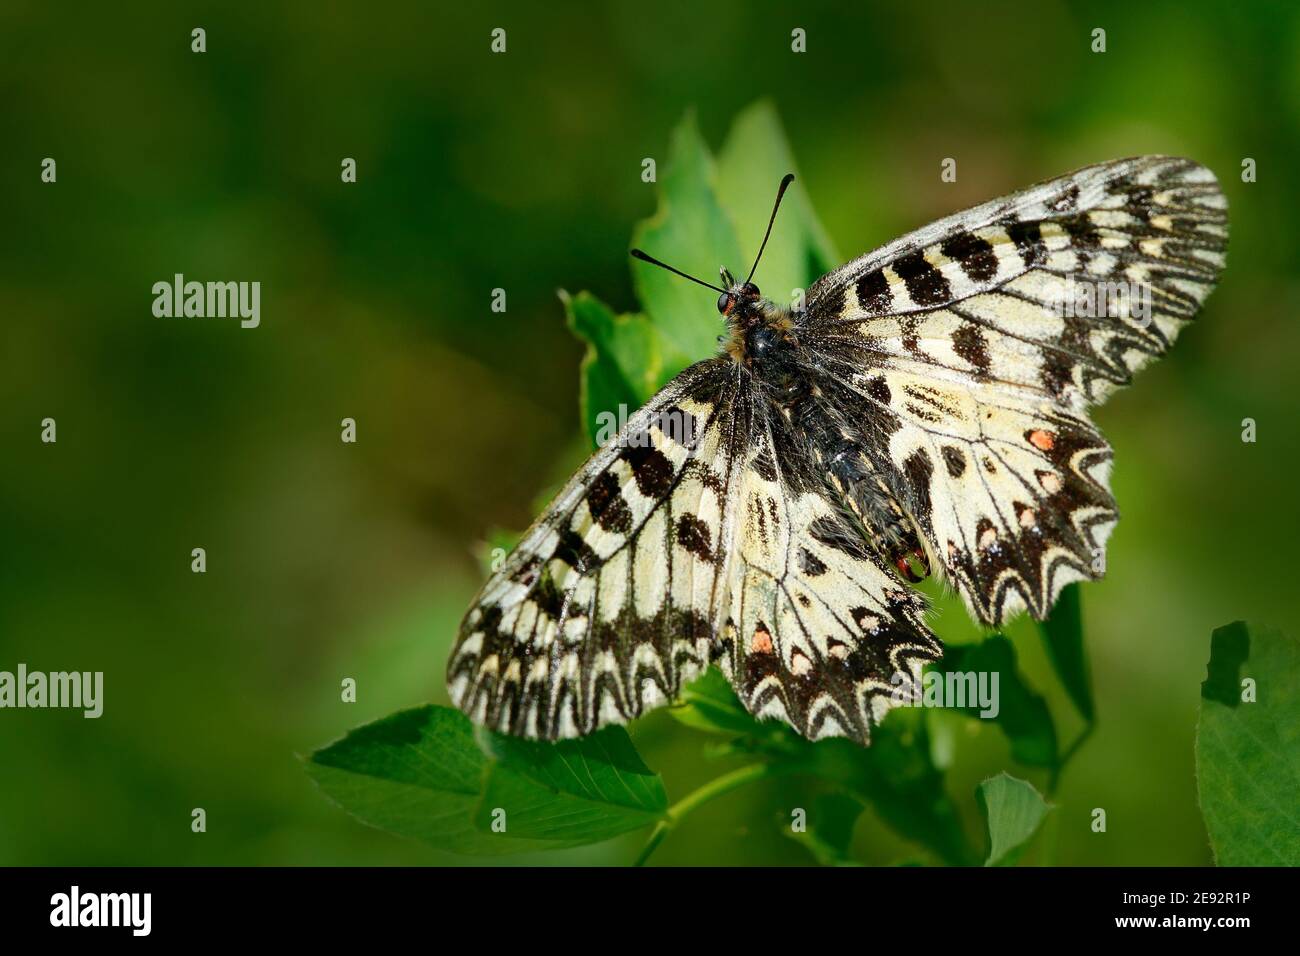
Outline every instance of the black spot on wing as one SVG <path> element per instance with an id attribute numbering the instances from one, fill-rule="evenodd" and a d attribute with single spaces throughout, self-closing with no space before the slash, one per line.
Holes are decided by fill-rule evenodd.
<path id="1" fill-rule="evenodd" d="M 1059 398 L 1063 395 L 1067 387 L 1073 384 L 1073 366 L 1070 360 L 1060 351 L 1056 349 L 1045 349 L 1043 355 L 1043 363 L 1040 370 L 1040 379 L 1046 389 L 1053 395 Z"/>
<path id="2" fill-rule="evenodd" d="M 943 446 L 942 452 L 947 470 L 949 474 L 953 479 L 958 478 L 964 473 L 966 466 L 966 459 L 962 452 L 958 449 L 952 446 Z"/>
<path id="3" fill-rule="evenodd" d="M 679 519 L 676 526 L 676 540 L 686 550 L 702 560 L 712 562 L 714 558 L 709 527 L 700 519 L 694 515 L 688 513 L 682 515 Z"/>
<path id="4" fill-rule="evenodd" d="M 1151 206 L 1154 193 L 1153 188 L 1148 186 L 1135 186 L 1127 190 L 1126 211 L 1143 223 L 1149 223 L 1152 212 Z M 1112 195 L 1117 191 L 1112 187 Z M 1117 190 L 1121 193 L 1125 190 Z"/>
<path id="5" fill-rule="evenodd" d="M 933 462 L 925 449 L 917 449 L 905 460 L 903 469 L 911 487 L 915 504 L 914 513 L 919 516 L 931 514 L 930 484 L 933 471 Z"/>
<path id="6" fill-rule="evenodd" d="M 580 570 L 588 570 L 600 563 L 596 554 L 579 535 L 570 529 L 566 529 L 561 535 L 553 557 L 562 561 L 571 567 Z"/>
<path id="7" fill-rule="evenodd" d="M 870 397 L 883 405 L 889 405 L 891 400 L 891 391 L 887 382 L 883 376 L 877 376 L 867 380 L 865 390 Z"/>
<path id="8" fill-rule="evenodd" d="M 956 353 L 981 373 L 987 373 L 991 365 L 991 361 L 985 337 L 979 326 L 972 324 L 964 324 L 952 334 L 953 349 Z"/>
<path id="9" fill-rule="evenodd" d="M 545 616 L 552 620 L 558 620 L 564 609 L 565 597 L 547 568 L 543 572 L 540 579 L 532 591 L 531 598 Z"/>
<path id="10" fill-rule="evenodd" d="M 986 240 L 965 231 L 960 231 L 941 243 L 940 250 L 944 255 L 958 263 L 966 275 L 973 281 L 982 282 L 993 278 L 998 268 L 998 263 L 991 244 Z"/>
<path id="11" fill-rule="evenodd" d="M 673 476 L 672 463 L 659 450 L 649 445 L 637 447 L 628 447 L 623 450 L 622 456 L 630 465 L 639 490 L 646 497 L 655 500 L 659 500 L 666 496 L 671 487 Z"/>
<path id="12" fill-rule="evenodd" d="M 914 417 L 932 424 L 940 424 L 943 420 L 939 415 L 927 408 L 911 402 L 907 402 L 904 407 L 907 412 Z"/>
<path id="13" fill-rule="evenodd" d="M 882 270 L 878 269 L 861 276 L 857 281 L 856 288 L 858 300 L 861 308 L 870 313 L 881 314 L 888 312 L 892 304 L 892 298 L 887 281 Z"/>
<path id="14" fill-rule="evenodd" d="M 1039 224 L 1034 221 L 1023 222 L 1018 220 L 1014 220 L 1005 224 L 1006 231 L 1015 244 L 1025 266 L 1029 267 L 1040 265 L 1046 261 L 1046 249 L 1043 243 Z"/>
<path id="15" fill-rule="evenodd" d="M 893 265 L 894 270 L 905 283 L 910 297 L 918 306 L 930 306 L 942 304 L 951 298 L 950 286 L 942 273 L 926 260 L 921 251 L 915 251 L 898 259 Z"/>
<path id="16" fill-rule="evenodd" d="M 593 519 L 605 530 L 625 534 L 630 530 L 632 522 L 631 511 L 622 496 L 618 480 L 612 472 L 605 471 L 594 480 L 587 491 L 586 500 Z"/>
<path id="17" fill-rule="evenodd" d="M 698 419 L 693 415 L 675 404 L 662 411 L 656 418 L 654 424 L 664 435 L 678 445 L 688 449 L 693 449 L 698 441 L 700 433 Z"/>
<path id="18" fill-rule="evenodd" d="M 1076 208 L 1080 191 L 1079 187 L 1077 183 L 1072 183 L 1054 200 L 1050 204 L 1055 211 L 1062 212 L 1070 211 Z"/>
<path id="19" fill-rule="evenodd" d="M 756 495 L 750 498 L 747 505 L 747 511 L 753 526 L 765 547 L 769 541 L 765 514 L 762 500 Z"/>
<path id="20" fill-rule="evenodd" d="M 1087 247 L 1096 247 L 1100 245 L 1100 236 L 1097 227 L 1086 213 L 1078 213 L 1061 219 L 1060 223 L 1077 245 Z"/>

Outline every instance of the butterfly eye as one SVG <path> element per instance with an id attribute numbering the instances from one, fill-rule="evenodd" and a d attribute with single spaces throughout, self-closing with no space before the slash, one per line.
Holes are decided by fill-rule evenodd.
<path id="1" fill-rule="evenodd" d="M 718 312 L 723 315 L 727 315 L 733 304 L 733 298 L 730 293 L 724 293 L 719 296 L 717 303 Z"/>
<path id="2" fill-rule="evenodd" d="M 747 282 L 743 288 L 744 293 L 748 296 L 756 298 L 760 296 L 760 291 L 758 287 L 751 282 Z"/>

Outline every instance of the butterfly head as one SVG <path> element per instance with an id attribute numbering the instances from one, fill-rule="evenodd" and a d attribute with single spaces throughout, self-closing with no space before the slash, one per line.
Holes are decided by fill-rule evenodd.
<path id="1" fill-rule="evenodd" d="M 762 301 L 760 291 L 756 285 L 749 281 L 741 282 L 737 281 L 727 268 L 723 267 L 719 271 L 725 291 L 721 292 L 717 301 L 717 309 L 723 317 L 730 319 L 733 314 L 759 305 Z"/>
<path id="2" fill-rule="evenodd" d="M 721 292 L 717 301 L 718 312 L 726 319 L 729 335 L 720 338 L 724 351 L 739 363 L 751 368 L 754 361 L 765 359 L 781 346 L 793 341 L 789 312 L 762 296 L 758 286 L 749 280 L 739 281 L 724 266 L 719 271 L 725 291 Z"/>
<path id="3" fill-rule="evenodd" d="M 630 250 L 632 257 L 660 267 L 690 281 L 718 292 L 717 310 L 727 321 L 730 336 L 723 340 L 727 351 L 735 358 L 748 364 L 757 354 L 771 350 L 765 347 L 753 348 L 751 342 L 758 330 L 767 329 L 760 336 L 760 346 L 770 338 L 770 345 L 788 338 L 789 313 L 762 296 L 758 287 L 751 281 L 756 271 L 772 229 L 783 195 L 795 177 L 788 173 L 781 182 L 766 232 L 750 273 L 744 281 L 739 281 L 725 266 L 720 269 L 721 286 L 716 286 L 676 269 L 638 249 Z"/>

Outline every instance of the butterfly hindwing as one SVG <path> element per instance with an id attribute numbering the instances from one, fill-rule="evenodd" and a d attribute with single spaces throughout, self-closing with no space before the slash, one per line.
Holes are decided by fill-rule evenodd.
<path id="1" fill-rule="evenodd" d="M 1031 399 L 1021 393 L 983 382 L 962 388 L 899 369 L 878 372 L 899 426 L 889 438 L 889 457 L 900 465 L 898 478 L 908 508 L 930 548 L 932 562 L 963 595 L 975 619 L 994 627 L 1026 608 L 1037 618 L 1045 617 L 1063 586 L 1073 581 L 1101 577 L 1105 542 L 1119 515 L 1108 485 L 1112 449 L 1083 414 Z"/>
<path id="2" fill-rule="evenodd" d="M 757 716 L 783 718 L 806 737 L 847 736 L 866 744 L 872 727 L 895 701 L 917 693 L 921 664 L 939 658 L 942 648 L 924 623 L 925 600 L 891 573 L 843 511 L 784 416 L 758 414 L 747 466 L 737 490 L 734 557 L 728 578 L 728 598 L 720 629 L 723 667 L 746 707 Z"/>

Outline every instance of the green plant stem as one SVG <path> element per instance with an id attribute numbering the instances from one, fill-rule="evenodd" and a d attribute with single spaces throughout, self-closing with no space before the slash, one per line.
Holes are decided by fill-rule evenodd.
<path id="1" fill-rule="evenodd" d="M 1041 849 L 1039 865 L 1047 867 L 1054 866 L 1058 839 L 1060 814 L 1059 808 L 1053 805 L 1044 822 L 1042 836 L 1040 842 Z"/>
<path id="2" fill-rule="evenodd" d="M 713 779 L 690 793 L 668 809 L 665 818 L 657 824 L 648 841 L 634 862 L 633 866 L 642 866 L 668 834 L 683 818 L 705 803 L 749 783 L 774 775 L 781 772 L 769 763 L 758 763 L 745 766 Z"/>
<path id="3" fill-rule="evenodd" d="M 1051 797 L 1055 794 L 1066 766 L 1073 758 L 1081 747 L 1090 737 L 1095 729 L 1095 723 L 1090 722 L 1062 755 L 1050 775 L 1047 790 L 1047 796 Z"/>

